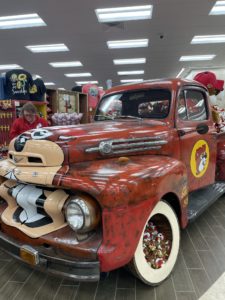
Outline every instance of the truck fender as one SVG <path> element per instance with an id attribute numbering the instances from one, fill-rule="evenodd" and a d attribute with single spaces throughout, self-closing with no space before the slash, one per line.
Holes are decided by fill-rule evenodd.
<path id="1" fill-rule="evenodd" d="M 108 185 L 105 190 L 102 199 L 103 206 L 102 215 L 103 241 L 98 251 L 98 255 L 102 271 L 106 272 L 122 266 L 126 264 L 132 259 L 140 238 L 141 233 L 149 215 L 157 203 L 166 196 L 171 202 L 172 207 L 176 200 L 176 204 L 179 208 L 180 215 L 177 216 L 180 221 L 181 227 L 185 227 L 187 223 L 187 175 L 186 168 L 183 163 L 175 159 L 167 157 L 159 157 L 155 156 L 148 159 L 144 158 L 145 164 L 141 164 L 143 158 L 139 158 L 139 170 L 135 170 L 136 173 L 130 171 L 126 180 L 126 188 L 120 184 L 120 178 L 113 179 Z"/>

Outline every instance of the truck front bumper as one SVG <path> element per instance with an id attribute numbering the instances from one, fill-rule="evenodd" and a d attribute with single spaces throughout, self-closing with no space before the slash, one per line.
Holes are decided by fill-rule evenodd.
<path id="1" fill-rule="evenodd" d="M 34 248 L 33 247 L 15 242 L 8 237 L 4 233 L 0 232 L 0 249 L 5 252 L 17 259 L 23 262 L 27 263 L 32 267 L 39 270 L 49 274 L 58 275 L 62 277 L 73 279 L 79 281 L 98 281 L 100 277 L 100 266 L 99 261 L 84 261 L 62 258 L 52 255 L 47 255 L 42 253 L 38 246 Z"/>

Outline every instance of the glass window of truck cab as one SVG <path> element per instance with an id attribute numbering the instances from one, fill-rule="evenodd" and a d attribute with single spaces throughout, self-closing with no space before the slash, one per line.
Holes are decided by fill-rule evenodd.
<path id="1" fill-rule="evenodd" d="M 205 93 L 199 90 L 191 89 L 185 89 L 180 92 L 178 96 L 177 103 L 177 116 L 178 120 L 185 121 L 201 121 L 208 120 L 208 115 L 207 102 L 205 97 Z"/>
<path id="2" fill-rule="evenodd" d="M 133 117 L 136 118 L 162 119 L 164 119 L 169 115 L 171 100 L 171 91 L 167 89 L 149 89 L 147 90 L 131 90 L 109 95 L 104 96 L 98 106 L 95 117 L 95 121 L 99 121 Z"/>

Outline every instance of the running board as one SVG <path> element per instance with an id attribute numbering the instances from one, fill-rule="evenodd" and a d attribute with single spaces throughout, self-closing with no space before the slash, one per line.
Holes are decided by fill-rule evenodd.
<path id="1" fill-rule="evenodd" d="M 188 214 L 188 218 L 189 222 L 192 222 L 210 206 L 221 196 L 225 193 L 225 182 L 217 182 L 214 184 L 206 187 L 196 191 L 190 193 L 189 195 Z"/>

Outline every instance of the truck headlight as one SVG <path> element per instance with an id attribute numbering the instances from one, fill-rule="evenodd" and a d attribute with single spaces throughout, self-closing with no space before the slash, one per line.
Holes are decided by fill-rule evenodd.
<path id="1" fill-rule="evenodd" d="M 81 232 L 85 232 L 89 231 L 93 229 L 99 224 L 100 220 L 100 208 L 99 208 L 97 203 L 90 197 L 86 195 L 81 195 L 83 196 L 74 196 L 70 197 L 67 203 L 65 210 L 66 219 L 68 223 L 68 224 L 74 231 Z"/>

